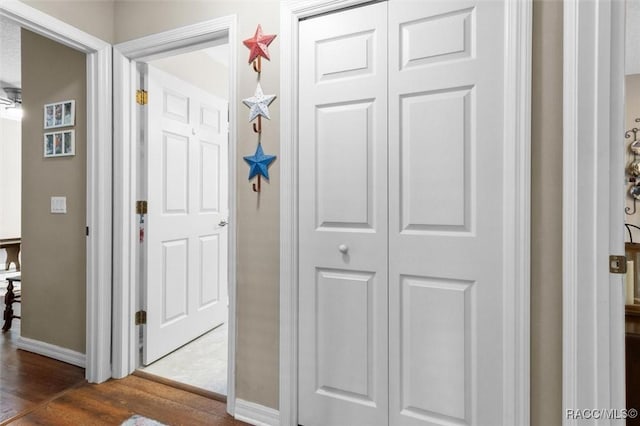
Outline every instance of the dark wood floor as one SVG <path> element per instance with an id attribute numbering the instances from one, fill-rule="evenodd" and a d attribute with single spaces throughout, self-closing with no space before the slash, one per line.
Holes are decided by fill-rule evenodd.
<path id="1" fill-rule="evenodd" d="M 247 424 L 234 419 L 227 414 L 225 404 L 211 399 L 140 377 L 133 376 L 96 385 L 87 383 L 84 379 L 84 369 L 17 349 L 14 344 L 19 334 L 19 321 L 15 321 L 13 329 L 0 336 L 0 425 L 119 425 L 135 413 L 169 425 L 217 425 L 226 426 Z"/>

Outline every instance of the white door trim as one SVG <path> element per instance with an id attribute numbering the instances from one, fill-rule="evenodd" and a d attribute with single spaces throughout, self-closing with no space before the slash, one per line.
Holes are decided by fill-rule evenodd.
<path id="1" fill-rule="evenodd" d="M 111 253 L 112 177 L 112 136 L 111 45 L 66 23 L 56 19 L 18 1 L 0 1 L 0 15 L 8 18 L 26 29 L 87 54 L 87 202 L 86 223 L 91 233 L 87 238 L 86 271 L 86 368 L 85 377 L 90 382 L 102 382 L 111 377 L 110 351 L 111 347 L 111 279 L 112 257 Z"/>
<path id="2" fill-rule="evenodd" d="M 530 383 L 529 363 L 530 244 L 530 111 L 532 12 L 531 0 L 520 2 L 506 1 L 507 36 L 505 71 L 507 88 L 505 92 L 505 141 L 516 141 L 506 147 L 504 163 L 505 175 L 504 199 L 506 210 L 512 213 L 505 221 L 505 259 L 503 312 L 508 329 L 503 330 L 505 342 L 504 365 L 504 424 L 529 425 L 529 389 Z M 298 24 L 301 19 L 370 2 L 368 0 L 289 0 L 281 2 L 281 130 L 280 247 L 280 418 L 282 426 L 297 425 L 298 365 L 297 351 L 298 345 L 298 216 L 297 203 L 298 181 L 297 147 L 298 71 Z"/>
<path id="3" fill-rule="evenodd" d="M 236 76 L 237 34 L 237 18 L 235 14 L 121 43 L 114 46 L 114 241 L 113 364 L 113 376 L 119 378 L 130 374 L 137 366 L 138 341 L 133 319 L 136 308 L 136 284 L 137 280 L 136 249 L 138 243 L 137 218 L 135 214 L 136 189 L 138 180 L 136 139 L 134 133 L 137 125 L 135 116 L 136 62 L 143 59 L 147 60 L 155 55 L 186 48 L 226 36 L 230 45 L 229 82 L 229 243 L 228 274 L 229 283 L 228 366 L 228 382 L 227 411 L 233 415 L 235 400 L 236 283 L 236 134 L 237 80 Z"/>
<path id="4" fill-rule="evenodd" d="M 622 276 L 609 273 L 608 254 L 624 254 L 622 217 L 624 204 L 623 186 L 624 76 L 624 2 L 615 0 L 584 2 L 572 0 L 564 3 L 564 43 L 563 228 L 563 421 L 565 425 L 580 424 L 577 420 L 567 418 L 567 409 L 601 409 L 625 407 L 624 354 L 624 293 Z M 619 424 L 603 419 L 601 424 Z M 621 225 L 611 230 L 612 223 Z"/>

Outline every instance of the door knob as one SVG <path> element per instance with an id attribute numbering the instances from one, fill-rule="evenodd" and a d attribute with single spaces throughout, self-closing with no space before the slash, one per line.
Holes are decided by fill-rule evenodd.
<path id="1" fill-rule="evenodd" d="M 227 225 L 229 223 L 225 220 L 223 219 L 219 222 L 218 226 L 223 227 Z"/>
<path id="2" fill-rule="evenodd" d="M 338 250 L 342 253 L 345 254 L 347 253 L 349 249 L 347 245 L 343 244 L 342 244 L 338 246 Z"/>

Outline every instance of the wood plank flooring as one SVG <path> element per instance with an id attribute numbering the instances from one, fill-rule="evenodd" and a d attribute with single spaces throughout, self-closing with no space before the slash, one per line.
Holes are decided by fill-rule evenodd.
<path id="1" fill-rule="evenodd" d="M 84 370 L 80 368 L 27 352 L 16 349 L 15 344 L 18 334 L 17 326 L 0 337 L 0 351 L 2 362 L 0 366 L 0 425 L 110 425 L 119 425 L 135 413 L 169 425 L 207 425 L 234 426 L 247 424 L 232 418 L 227 414 L 225 404 L 211 399 L 140 377 L 132 376 L 96 385 L 87 383 L 84 379 Z"/>
<path id="2" fill-rule="evenodd" d="M 34 408 L 39 404 L 74 386 L 84 382 L 84 369 L 25 351 L 17 350 L 15 342 L 19 336 L 19 329 L 20 321 L 15 321 L 10 331 L 0 335 L 0 421 L 4 421 Z"/>

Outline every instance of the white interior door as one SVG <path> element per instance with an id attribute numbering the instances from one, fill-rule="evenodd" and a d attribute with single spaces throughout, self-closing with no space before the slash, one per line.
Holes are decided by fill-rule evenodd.
<path id="1" fill-rule="evenodd" d="M 504 263 L 503 240 L 506 213 L 503 199 L 505 131 L 504 113 L 505 21 L 503 1 L 423 1 L 393 0 L 301 21 L 300 25 L 299 180 L 299 424 L 305 425 L 430 425 L 453 424 L 501 425 L 503 421 L 503 358 L 505 351 L 503 313 Z"/>
<path id="2" fill-rule="evenodd" d="M 143 363 L 148 364 L 226 321 L 227 317 L 227 229 L 224 225 L 228 218 L 228 167 L 227 102 L 149 65 L 148 72 L 148 88 L 147 187 L 148 213 L 146 227 L 146 283 L 144 296 L 146 300 L 147 323 L 144 335 Z"/>
<path id="3" fill-rule="evenodd" d="M 387 425 L 388 383 L 387 360 L 387 137 L 386 2 L 300 22 L 300 103 L 299 120 L 300 208 L 299 219 L 300 239 L 299 330 L 299 424 L 306 425 Z"/>

